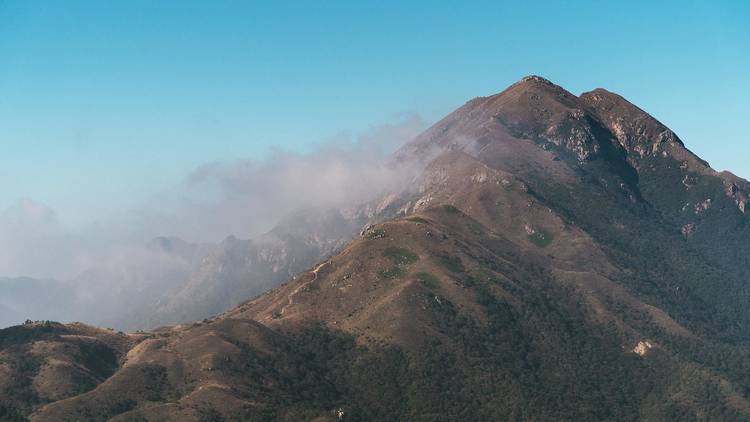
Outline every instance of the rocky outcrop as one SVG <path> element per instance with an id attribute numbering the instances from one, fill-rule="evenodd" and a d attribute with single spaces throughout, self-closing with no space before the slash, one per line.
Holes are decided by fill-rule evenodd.
<path id="1" fill-rule="evenodd" d="M 750 182 L 735 175 L 728 171 L 722 171 L 720 175 L 725 187 L 725 194 L 732 199 L 742 213 L 745 213 L 750 205 Z"/>
<path id="2" fill-rule="evenodd" d="M 587 108 L 592 111 L 615 137 L 619 143 L 627 152 L 632 164 L 637 165 L 639 160 L 648 156 L 658 156 L 665 157 L 675 150 L 684 149 L 684 145 L 674 132 L 645 112 L 618 95 L 600 88 L 583 94 L 579 97 Z M 690 158 L 700 161 L 695 155 Z"/>
<path id="3" fill-rule="evenodd" d="M 640 356 L 644 356 L 649 353 L 650 350 L 654 347 L 652 343 L 651 342 L 642 340 L 643 341 L 639 341 L 633 349 L 633 353 L 634 353 Z"/>

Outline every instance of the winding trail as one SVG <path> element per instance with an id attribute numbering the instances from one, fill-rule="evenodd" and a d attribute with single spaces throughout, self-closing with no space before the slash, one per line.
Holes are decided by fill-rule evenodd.
<path id="1" fill-rule="evenodd" d="M 294 296 L 300 292 L 303 289 L 311 284 L 317 280 L 319 271 L 326 265 L 331 264 L 330 259 L 316 266 L 312 271 L 313 277 L 311 280 L 301 284 L 288 295 L 288 303 L 282 307 L 279 313 L 280 316 L 283 316 L 287 308 L 294 304 Z"/>

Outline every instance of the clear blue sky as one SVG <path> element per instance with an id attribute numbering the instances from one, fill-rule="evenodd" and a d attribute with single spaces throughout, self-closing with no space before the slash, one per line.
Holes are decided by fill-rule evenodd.
<path id="1" fill-rule="evenodd" d="M 393 120 L 394 112 L 417 112 L 430 123 L 475 96 L 495 93 L 526 74 L 540 74 L 576 93 L 602 86 L 625 96 L 673 128 L 691 148 L 719 169 L 727 168 L 750 178 L 750 1 L 607 2 L 520 1 L 500 2 L 307 1 L 303 2 L 137 1 L 0 1 L 0 210 L 24 196 L 49 204 L 70 221 L 90 218 L 88 214 L 123 206 L 179 181 L 191 168 L 206 161 L 261 156 L 274 147 L 306 151 L 345 130 L 357 135 L 371 126 Z"/>

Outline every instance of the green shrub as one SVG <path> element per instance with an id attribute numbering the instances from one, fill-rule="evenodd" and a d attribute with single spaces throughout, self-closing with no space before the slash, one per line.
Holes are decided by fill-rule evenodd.
<path id="1" fill-rule="evenodd" d="M 383 251 L 383 256 L 389 259 L 396 265 L 406 265 L 411 264 L 415 262 L 419 259 L 418 255 L 414 253 L 407 249 L 395 247 L 388 247 Z"/>
<path id="2" fill-rule="evenodd" d="M 379 272 L 380 277 L 387 279 L 389 279 L 402 278 L 405 274 L 404 270 L 399 267 L 395 266 L 393 267 Z"/>
<path id="3" fill-rule="evenodd" d="M 461 260 L 458 256 L 443 256 L 439 258 L 442 265 L 450 271 L 456 273 L 460 273 L 465 271 L 465 268 Z"/>
<path id="4" fill-rule="evenodd" d="M 554 238 L 552 234 L 544 230 L 537 230 L 528 236 L 530 241 L 535 245 L 539 247 L 546 247 L 551 243 Z"/>
<path id="5" fill-rule="evenodd" d="M 27 421 L 27 418 L 24 417 L 21 411 L 9 405 L 0 404 L 0 420 L 10 422 L 20 422 Z"/>
<path id="6" fill-rule="evenodd" d="M 447 212 L 451 214 L 460 214 L 462 213 L 461 210 L 454 206 L 450 205 L 444 205 L 442 208 Z"/>
<path id="7" fill-rule="evenodd" d="M 428 272 L 420 272 L 416 274 L 416 279 L 426 287 L 430 289 L 435 289 L 439 287 L 439 279 L 434 275 Z"/>
<path id="8" fill-rule="evenodd" d="M 485 230 L 483 225 L 480 223 L 474 220 L 470 220 L 468 224 L 468 228 L 471 233 L 478 236 L 484 234 Z"/>

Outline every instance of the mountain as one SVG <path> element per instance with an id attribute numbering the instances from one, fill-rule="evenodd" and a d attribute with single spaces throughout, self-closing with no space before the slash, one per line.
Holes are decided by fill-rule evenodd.
<path id="1" fill-rule="evenodd" d="M 340 209 L 317 209 L 294 212 L 283 220 L 267 233 L 255 239 L 245 240 L 229 237 L 192 262 L 199 263 L 176 288 L 169 290 L 154 303 L 141 306 L 139 310 L 127 319 L 140 328 L 187 322 L 205 318 L 226 310 L 248 297 L 256 295 L 276 286 L 290 277 L 333 253 L 356 235 L 363 225 L 377 216 L 364 208 L 343 215 Z"/>
<path id="2" fill-rule="evenodd" d="M 746 309 L 749 273 L 748 182 L 729 173 L 714 171 L 665 126 L 618 95 L 599 89 L 576 96 L 543 78 L 530 75 L 496 95 L 472 99 L 399 150 L 393 161 L 421 160 L 425 170 L 400 193 L 389 217 L 367 225 L 354 240 L 284 283 L 221 314 L 198 322 L 128 335 L 82 326 L 33 323 L 0 331 L 0 369 L 23 390 L 7 385 L 0 388 L 0 414 L 39 421 L 242 420 L 420 420 L 649 421 L 750 420 L 750 313 Z M 50 395 L 38 378 L 59 361 L 72 362 L 95 375 Z M 110 364 L 94 371 L 69 331 L 85 330 L 87 340 L 102 345 L 93 355 Z"/>
<path id="3" fill-rule="evenodd" d="M 248 297 L 262 293 L 331 254 L 351 240 L 367 222 L 385 218 L 391 215 L 397 198 L 375 204 L 367 204 L 351 209 L 308 209 L 291 213 L 267 233 L 252 239 L 241 239 L 231 236 L 219 243 L 190 243 L 175 237 L 161 237 L 151 240 L 135 259 L 98 263 L 72 280 L 67 281 L 34 279 L 30 278 L 0 279 L 0 327 L 18 324 L 27 319 L 42 320 L 86 321 L 97 325 L 125 330 L 149 329 L 163 325 L 188 322 L 205 318 L 228 309 Z"/>

